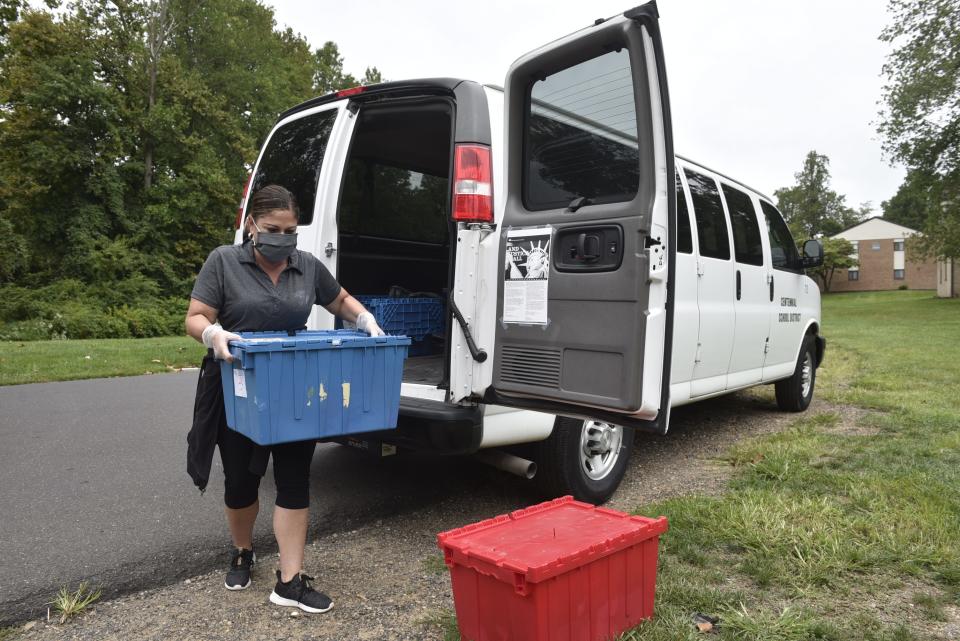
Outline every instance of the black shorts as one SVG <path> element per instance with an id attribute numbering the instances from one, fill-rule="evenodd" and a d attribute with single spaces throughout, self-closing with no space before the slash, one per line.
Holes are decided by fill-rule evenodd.
<path id="1" fill-rule="evenodd" d="M 248 507 L 257 500 L 261 476 L 250 470 L 250 463 L 257 445 L 247 437 L 228 428 L 224 421 L 217 440 L 224 471 L 225 483 L 224 501 L 227 507 L 237 509 Z M 273 460 L 273 471 L 277 491 L 275 505 L 287 509 L 303 509 L 309 507 L 309 473 L 316 445 L 315 441 L 303 441 L 270 446 L 269 450 Z"/>

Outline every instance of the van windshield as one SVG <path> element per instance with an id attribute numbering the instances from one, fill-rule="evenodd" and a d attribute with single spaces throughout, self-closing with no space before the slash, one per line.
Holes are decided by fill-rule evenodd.
<path id="1" fill-rule="evenodd" d="M 277 129 L 270 138 L 263 153 L 250 189 L 251 195 L 266 185 L 275 184 L 285 187 L 294 194 L 300 209 L 299 225 L 307 225 L 312 222 L 318 181 L 326 148 L 338 109 L 328 109 L 292 121 Z"/>

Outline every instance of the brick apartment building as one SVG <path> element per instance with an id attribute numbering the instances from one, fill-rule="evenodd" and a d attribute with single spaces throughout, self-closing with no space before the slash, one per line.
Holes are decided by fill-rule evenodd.
<path id="1" fill-rule="evenodd" d="M 858 265 L 849 269 L 840 269 L 834 274 L 830 289 L 835 292 L 859 291 L 894 290 L 906 285 L 908 289 L 938 290 L 938 282 L 944 279 L 943 267 L 934 260 L 912 260 L 907 254 L 906 239 L 919 232 L 907 227 L 887 221 L 880 217 L 872 217 L 833 236 L 847 240 L 854 246 Z"/>

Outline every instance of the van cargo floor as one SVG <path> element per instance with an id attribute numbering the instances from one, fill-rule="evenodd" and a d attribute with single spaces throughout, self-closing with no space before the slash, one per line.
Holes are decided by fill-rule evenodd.
<path id="1" fill-rule="evenodd" d="M 430 355 L 426 356 L 409 357 L 404 361 L 403 381 L 409 383 L 430 384 L 437 385 L 442 381 L 443 373 L 443 355 Z"/>

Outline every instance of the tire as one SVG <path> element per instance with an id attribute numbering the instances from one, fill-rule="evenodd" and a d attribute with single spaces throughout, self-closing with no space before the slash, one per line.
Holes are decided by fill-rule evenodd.
<path id="1" fill-rule="evenodd" d="M 579 500 L 598 505 L 607 501 L 617 488 L 623 478 L 634 443 L 634 432 L 632 428 L 616 426 L 606 423 L 557 416 L 553 431 L 546 440 L 534 444 L 534 459 L 537 463 L 537 473 L 534 479 L 539 491 L 548 499 L 570 494 Z M 591 457 L 586 454 L 587 441 L 591 442 L 595 454 Z"/>
<path id="2" fill-rule="evenodd" d="M 813 398 L 816 376 L 816 357 L 815 340 L 813 336 L 808 334 L 804 337 L 795 370 L 791 377 L 775 383 L 775 393 L 778 406 L 782 411 L 797 412 L 805 411 L 809 406 Z"/>

